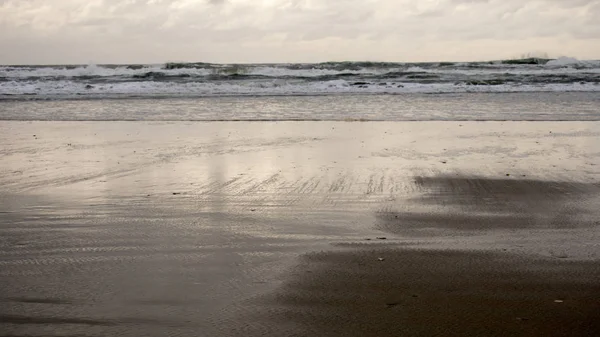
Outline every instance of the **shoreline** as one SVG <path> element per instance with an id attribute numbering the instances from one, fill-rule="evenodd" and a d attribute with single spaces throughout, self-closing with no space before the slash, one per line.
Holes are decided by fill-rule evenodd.
<path id="1" fill-rule="evenodd" d="M 599 121 L 598 95 L 594 92 L 574 92 L 479 93 L 475 92 L 422 94 L 416 93 L 394 94 L 354 94 L 279 96 L 233 96 L 188 98 L 182 97 L 142 97 L 115 99 L 86 99 L 83 95 L 74 100 L 63 100 L 59 99 L 41 100 L 30 97 L 25 100 L 3 100 L 0 94 L 0 117 L 5 120 L 70 120 L 117 121 L 121 120 L 138 121 L 179 121 L 250 120 L 273 121 L 286 120 L 291 121 L 306 120 L 333 121 L 360 120 L 397 122 L 408 121 L 571 121 Z"/>

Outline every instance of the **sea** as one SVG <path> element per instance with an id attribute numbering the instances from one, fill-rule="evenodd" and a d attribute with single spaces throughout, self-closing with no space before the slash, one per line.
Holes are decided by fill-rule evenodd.
<path id="1" fill-rule="evenodd" d="M 97 65 L 20 65 L 0 66 L 0 120 L 77 120 L 206 121 L 271 120 L 397 121 L 442 120 L 600 120 L 600 60 L 579 60 L 567 57 L 556 59 L 525 59 L 478 62 L 401 63 L 387 62 L 330 62 L 311 64 L 234 64 L 188 63 Z"/>

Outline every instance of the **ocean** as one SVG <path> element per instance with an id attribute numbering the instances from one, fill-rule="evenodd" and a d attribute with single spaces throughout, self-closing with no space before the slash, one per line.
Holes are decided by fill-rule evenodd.
<path id="1" fill-rule="evenodd" d="M 233 65 L 201 63 L 170 63 L 153 65 L 80 65 L 42 66 L 0 66 L 0 120 L 185 120 L 221 121 L 234 120 L 378 120 L 396 121 L 419 120 L 600 120 L 600 61 L 582 61 L 566 58 L 556 60 L 534 59 L 457 63 L 332 62 L 313 64 L 255 64 Z"/>

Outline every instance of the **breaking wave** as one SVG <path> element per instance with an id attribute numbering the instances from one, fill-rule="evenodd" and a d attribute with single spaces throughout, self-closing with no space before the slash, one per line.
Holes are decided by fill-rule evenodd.
<path id="1" fill-rule="evenodd" d="M 330 62 L 311 64 L 235 64 L 177 63 L 137 65 L 0 66 L 0 98 L 7 99 L 63 98 L 67 97 L 94 98 L 128 96 L 196 96 L 229 95 L 319 95 L 349 93 L 388 94 L 413 93 L 480 92 L 557 91 L 600 91 L 600 61 L 583 61 L 565 57 L 553 60 L 534 58 L 485 62 L 452 63 Z"/>

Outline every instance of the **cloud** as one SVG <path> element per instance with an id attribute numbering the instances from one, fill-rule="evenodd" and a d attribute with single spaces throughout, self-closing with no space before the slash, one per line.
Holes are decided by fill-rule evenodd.
<path id="1" fill-rule="evenodd" d="M 171 60 L 226 62 L 315 61 L 338 59 L 361 59 L 406 61 L 442 59 L 467 60 L 489 58 L 491 50 L 500 54 L 496 59 L 528 52 L 532 49 L 545 51 L 556 56 L 566 54 L 584 58 L 600 58 L 600 1 L 596 0 L 333 0 L 55 0 L 0 0 L 0 42 L 5 48 L 0 54 L 0 63 L 125 62 L 160 62 Z"/>

